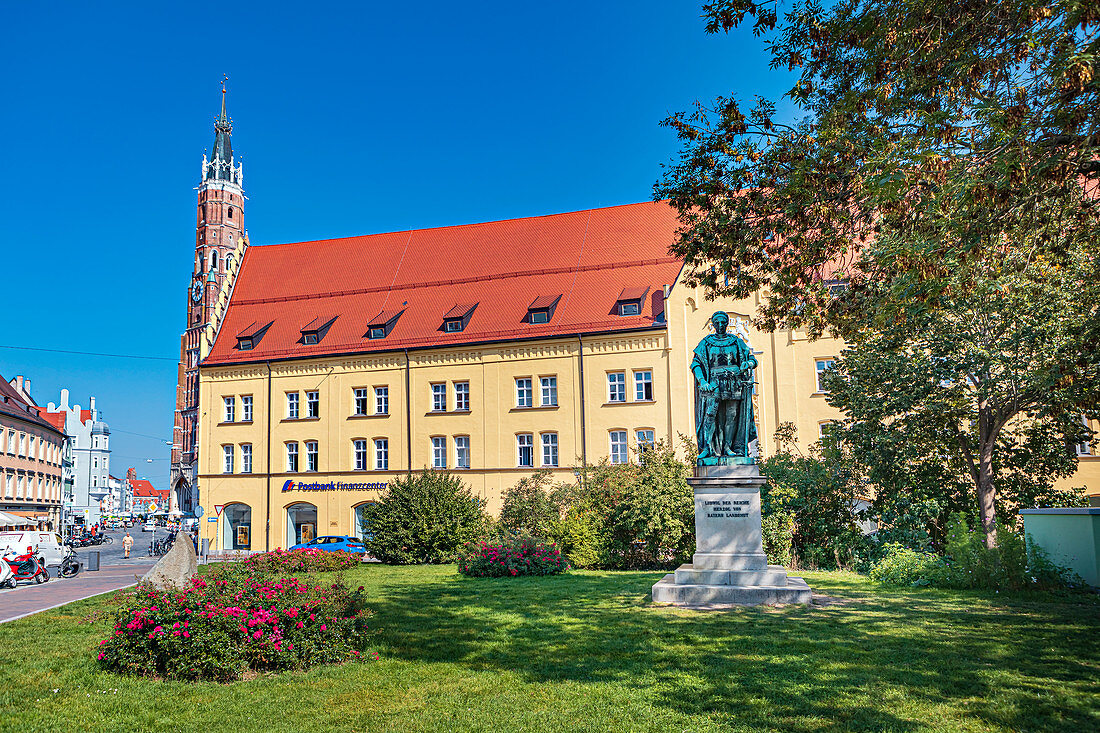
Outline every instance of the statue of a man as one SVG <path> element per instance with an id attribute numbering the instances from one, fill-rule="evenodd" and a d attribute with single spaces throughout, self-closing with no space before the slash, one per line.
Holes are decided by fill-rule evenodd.
<path id="1" fill-rule="evenodd" d="M 744 341 L 736 335 L 727 333 L 730 318 L 724 311 L 718 311 L 710 318 L 715 332 L 703 338 L 695 349 L 691 369 L 696 379 L 696 429 L 699 465 L 718 465 L 737 457 L 748 457 L 748 446 L 757 436 L 752 404 L 753 374 L 758 362 Z"/>

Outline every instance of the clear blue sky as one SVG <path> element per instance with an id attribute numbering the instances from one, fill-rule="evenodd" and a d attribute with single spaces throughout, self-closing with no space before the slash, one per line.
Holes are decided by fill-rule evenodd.
<path id="1" fill-rule="evenodd" d="M 0 65 L 4 102 L 0 125 L 6 160 L 0 180 L 1 241 L 6 258 L 0 345 L 152 356 L 170 360 L 119 359 L 0 348 L 0 375 L 29 375 L 38 402 L 56 401 L 62 386 L 84 407 L 93 394 L 114 432 L 112 474 L 122 477 L 130 464 L 161 488 L 167 486 L 176 369 L 189 275 L 193 266 L 196 193 L 201 155 L 211 145 L 222 74 L 228 74 L 234 152 L 244 158 L 247 227 L 253 244 L 267 244 L 537 215 L 648 200 L 662 163 L 676 154 L 675 139 L 657 124 L 667 114 L 721 94 L 778 96 L 790 79 L 770 70 L 761 42 L 746 31 L 728 37 L 704 35 L 699 2 L 684 0 L 529 3 L 516 2 L 294 3 L 281 1 L 216 3 L 70 2 L 5 3 Z"/>

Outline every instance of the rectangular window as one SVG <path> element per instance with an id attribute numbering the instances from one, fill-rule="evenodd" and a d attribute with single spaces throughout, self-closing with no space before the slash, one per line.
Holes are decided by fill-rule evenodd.
<path id="1" fill-rule="evenodd" d="M 380 438 L 374 440 L 375 446 L 375 466 L 376 470 L 388 470 L 388 439 L 384 438 Z"/>
<path id="2" fill-rule="evenodd" d="M 439 412 L 443 412 L 447 410 L 446 387 L 446 383 L 436 383 L 431 384 L 432 398 L 432 411 Z"/>
<path id="3" fill-rule="evenodd" d="M 533 467 L 533 434 L 517 434 L 517 463 L 519 467 Z"/>
<path id="4" fill-rule="evenodd" d="M 534 310 L 530 311 L 530 322 L 533 324 L 545 324 L 549 322 L 550 315 L 548 310 L 543 309 L 541 310 Z"/>
<path id="5" fill-rule="evenodd" d="M 307 413 L 307 418 L 319 418 L 319 391 L 306 391 Z"/>
<path id="6" fill-rule="evenodd" d="M 445 469 L 447 464 L 446 459 L 447 452 L 446 445 L 446 441 L 445 437 L 437 436 L 431 438 L 432 456 L 432 467 L 436 469 Z"/>
<path id="7" fill-rule="evenodd" d="M 816 383 L 816 390 L 819 394 L 828 391 L 824 389 L 822 381 L 825 373 L 833 369 L 835 364 L 835 361 L 831 359 L 823 359 L 815 361 Z"/>
<path id="8" fill-rule="evenodd" d="M 470 468 L 470 438 L 467 436 L 456 436 L 454 439 L 456 454 L 456 468 L 466 469 Z"/>
<path id="9" fill-rule="evenodd" d="M 298 471 L 298 442 L 288 442 L 286 445 L 286 470 L 293 473 Z"/>
<path id="10" fill-rule="evenodd" d="M 243 444 L 240 446 L 241 456 L 241 473 L 252 473 L 252 444 Z"/>
<path id="11" fill-rule="evenodd" d="M 542 455 L 542 465 L 547 467 L 558 466 L 558 437 L 557 433 L 541 433 Z"/>
<path id="12" fill-rule="evenodd" d="M 638 315 L 640 312 L 640 303 L 637 301 L 625 301 L 620 303 L 620 315 L 623 316 Z"/>
<path id="13" fill-rule="evenodd" d="M 354 415 L 368 415 L 368 390 L 365 388 L 356 388 L 354 391 Z"/>
<path id="14" fill-rule="evenodd" d="M 624 464 L 628 462 L 627 431 L 614 430 L 610 432 L 610 463 L 615 464 Z"/>
<path id="15" fill-rule="evenodd" d="M 357 439 L 353 441 L 353 460 L 354 470 L 363 471 L 367 470 L 367 441 L 363 439 Z"/>
<path id="16" fill-rule="evenodd" d="M 245 422 L 252 422 L 253 418 L 253 399 L 252 395 L 244 395 L 241 397 L 242 405 L 242 420 Z"/>
<path id="17" fill-rule="evenodd" d="M 223 398 L 224 404 L 224 422 L 235 422 L 235 398 L 231 396 Z"/>
<path id="18" fill-rule="evenodd" d="M 375 414 L 384 415 L 389 414 L 388 390 L 388 386 L 382 386 L 378 387 L 375 387 L 375 397 L 376 401 L 375 410 Z"/>
<path id="19" fill-rule="evenodd" d="M 299 394 L 296 392 L 288 392 L 286 395 L 286 418 L 291 419 L 298 419 L 299 415 Z"/>
<path id="20" fill-rule="evenodd" d="M 234 467 L 234 447 L 231 445 L 224 445 L 223 450 L 224 461 L 223 468 L 223 473 L 232 474 Z"/>
<path id="21" fill-rule="evenodd" d="M 652 449 L 655 444 L 655 434 L 653 430 L 645 429 L 638 429 L 636 432 L 636 439 L 639 452 L 644 454 L 647 451 Z"/>
<path id="22" fill-rule="evenodd" d="M 470 411 L 470 386 L 468 382 L 454 382 L 455 398 L 455 407 L 456 411 Z"/>
<path id="23" fill-rule="evenodd" d="M 608 402 L 626 402 L 625 393 L 625 372 L 613 372 L 607 374 L 608 380 Z"/>
<path id="24" fill-rule="evenodd" d="M 1076 445 L 1076 453 L 1080 456 L 1087 456 L 1091 455 L 1091 443 L 1087 440 Z M 1086 428 L 1089 428 L 1089 423 L 1086 417 L 1082 416 L 1081 420 L 1084 424 Z"/>
<path id="25" fill-rule="evenodd" d="M 556 376 L 546 376 L 540 378 L 541 394 L 541 406 L 545 407 L 558 405 L 557 386 L 557 381 Z"/>
<path id="26" fill-rule="evenodd" d="M 306 441 L 305 444 L 307 463 L 306 471 L 310 472 L 318 472 L 318 443 L 315 441 Z"/>
<path id="27" fill-rule="evenodd" d="M 635 401 L 653 401 L 652 370 L 634 371 L 635 391 Z"/>
<path id="28" fill-rule="evenodd" d="M 532 380 L 529 378 L 515 378 L 516 388 L 516 407 L 533 407 L 532 394 Z"/>

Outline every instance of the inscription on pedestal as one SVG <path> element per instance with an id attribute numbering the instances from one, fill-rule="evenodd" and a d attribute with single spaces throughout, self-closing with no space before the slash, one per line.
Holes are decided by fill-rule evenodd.
<path id="1" fill-rule="evenodd" d="M 748 517 L 751 501 L 747 499 L 716 499 L 714 500 L 704 500 L 703 502 L 706 518 L 731 518 Z"/>

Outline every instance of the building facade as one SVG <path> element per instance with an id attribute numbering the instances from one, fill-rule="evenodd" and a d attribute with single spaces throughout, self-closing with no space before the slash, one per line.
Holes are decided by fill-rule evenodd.
<path id="1" fill-rule="evenodd" d="M 30 385 L 18 376 L 12 383 L 0 378 L 0 510 L 27 518 L 29 523 L 44 529 L 55 530 L 59 527 L 63 494 L 62 463 L 66 441 L 65 432 L 43 415 L 43 411 L 30 396 Z"/>
<path id="2" fill-rule="evenodd" d="M 100 521 L 104 513 L 105 501 L 111 492 L 110 481 L 110 428 L 96 407 L 95 396 L 89 398 L 89 406 L 86 410 L 79 405 L 69 405 L 69 390 L 61 389 L 59 404 L 49 403 L 46 410 L 51 415 L 63 415 L 65 433 L 68 438 L 68 474 L 71 478 L 70 498 L 66 499 L 62 521 L 65 526 L 89 526 Z"/>
<path id="3" fill-rule="evenodd" d="M 226 91 L 223 83 L 220 113 L 214 124 L 215 134 L 214 147 L 210 158 L 204 153 L 201 166 L 196 218 L 194 267 L 186 295 L 186 323 L 180 346 L 172 447 L 170 489 L 173 508 L 190 514 L 198 503 L 197 478 L 198 364 L 204 340 L 210 338 L 222 315 L 235 273 L 247 244 L 244 227 L 243 165 L 234 158 L 231 143 L 232 121 L 226 114 Z"/>

